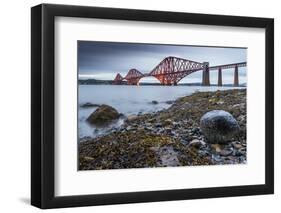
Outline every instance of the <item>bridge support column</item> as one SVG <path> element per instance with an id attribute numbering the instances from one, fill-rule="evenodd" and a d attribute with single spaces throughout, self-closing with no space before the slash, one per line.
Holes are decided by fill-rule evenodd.
<path id="1" fill-rule="evenodd" d="M 203 62 L 203 66 L 202 81 L 202 85 L 205 86 L 210 86 L 210 82 L 209 69 L 209 62 Z"/>
<path id="2" fill-rule="evenodd" d="M 234 86 L 239 86 L 239 78 L 238 67 L 236 64 L 234 72 Z"/>
<path id="3" fill-rule="evenodd" d="M 218 70 L 218 86 L 222 86 L 222 71 L 221 66 Z"/>
<path id="4" fill-rule="evenodd" d="M 205 72 L 203 68 L 202 73 L 202 86 L 206 85 L 205 84 Z"/>

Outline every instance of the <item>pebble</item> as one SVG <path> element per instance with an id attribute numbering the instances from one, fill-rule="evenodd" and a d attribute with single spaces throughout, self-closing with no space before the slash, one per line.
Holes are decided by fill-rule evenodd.
<path id="1" fill-rule="evenodd" d="M 244 148 L 239 149 L 236 153 L 237 156 L 241 156 L 244 155 L 242 156 L 246 155 L 246 148 L 242 147 Z"/>
<path id="2" fill-rule="evenodd" d="M 189 147 L 193 147 L 197 149 L 199 149 L 204 146 L 206 145 L 206 143 L 197 139 L 192 140 L 189 144 L 188 143 Z"/>
<path id="3" fill-rule="evenodd" d="M 155 126 L 155 128 L 159 128 L 163 126 L 162 125 L 161 123 L 156 123 Z"/>
<path id="4" fill-rule="evenodd" d="M 224 149 L 220 151 L 220 155 L 224 156 L 228 156 L 228 155 L 232 154 L 233 150 L 232 148 L 228 148 Z"/>
<path id="5" fill-rule="evenodd" d="M 241 142 L 236 141 L 232 143 L 232 144 L 235 149 L 239 149 L 243 147 L 240 143 Z"/>
<path id="6" fill-rule="evenodd" d="M 216 152 L 218 153 L 221 152 L 221 146 L 218 144 L 211 144 L 211 146 L 215 151 Z"/>

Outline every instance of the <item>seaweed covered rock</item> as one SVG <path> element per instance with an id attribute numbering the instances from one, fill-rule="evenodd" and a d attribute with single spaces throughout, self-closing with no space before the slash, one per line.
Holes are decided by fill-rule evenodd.
<path id="1" fill-rule="evenodd" d="M 106 105 L 100 105 L 87 119 L 87 121 L 91 124 L 98 126 L 104 126 L 109 124 L 114 121 L 120 117 L 120 115 L 117 110 L 110 106 Z"/>
<path id="2" fill-rule="evenodd" d="M 227 142 L 233 138 L 239 131 L 240 128 L 238 123 L 234 117 L 229 113 L 223 110 L 213 110 L 206 113 L 201 117 L 200 122 L 200 126 L 203 133 L 209 143 L 223 143 Z"/>

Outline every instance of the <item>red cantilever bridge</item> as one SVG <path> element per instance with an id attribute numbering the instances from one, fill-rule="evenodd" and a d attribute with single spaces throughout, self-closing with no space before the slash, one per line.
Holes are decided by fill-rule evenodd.
<path id="1" fill-rule="evenodd" d="M 210 77 L 209 72 L 214 70 L 218 70 L 218 86 L 222 86 L 222 70 L 227 69 L 234 68 L 234 86 L 239 86 L 239 80 L 238 67 L 245 67 L 248 63 L 244 62 L 229 64 L 213 66 L 209 67 L 209 62 L 204 62 L 202 63 L 181 58 L 171 56 L 164 59 L 149 73 L 142 73 L 136 69 L 130 69 L 126 76 L 124 77 L 121 76 L 119 72 L 114 79 L 114 84 L 121 84 L 123 80 L 126 80 L 129 85 L 138 85 L 141 78 L 152 76 L 158 79 L 162 85 L 177 85 L 178 82 L 185 77 L 195 72 L 202 71 L 202 85 L 206 86 L 210 86 Z"/>

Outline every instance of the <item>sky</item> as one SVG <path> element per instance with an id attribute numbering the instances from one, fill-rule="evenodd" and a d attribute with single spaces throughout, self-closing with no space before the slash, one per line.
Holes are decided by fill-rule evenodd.
<path id="1" fill-rule="evenodd" d="M 172 56 L 183 58 L 202 63 L 203 62 L 209 62 L 210 66 L 233 63 L 243 62 L 247 61 L 247 48 L 214 47 L 199 46 L 177 45 L 155 44 L 126 43 L 114 42 L 78 41 L 78 69 L 79 79 L 87 79 L 92 78 L 102 80 L 113 80 L 117 73 L 120 73 L 124 78 L 130 69 L 134 68 L 143 73 L 148 73 L 162 61 L 165 57 Z M 198 71 L 182 79 L 179 83 L 191 83 L 202 82 L 202 72 Z M 234 69 L 227 69 L 222 71 L 223 83 L 233 83 L 234 77 Z M 239 83 L 246 83 L 246 67 L 239 68 Z M 210 80 L 212 84 L 217 83 L 218 74 L 217 71 L 210 71 Z M 158 82 L 157 78 L 151 77 L 145 77 L 139 82 Z"/>

